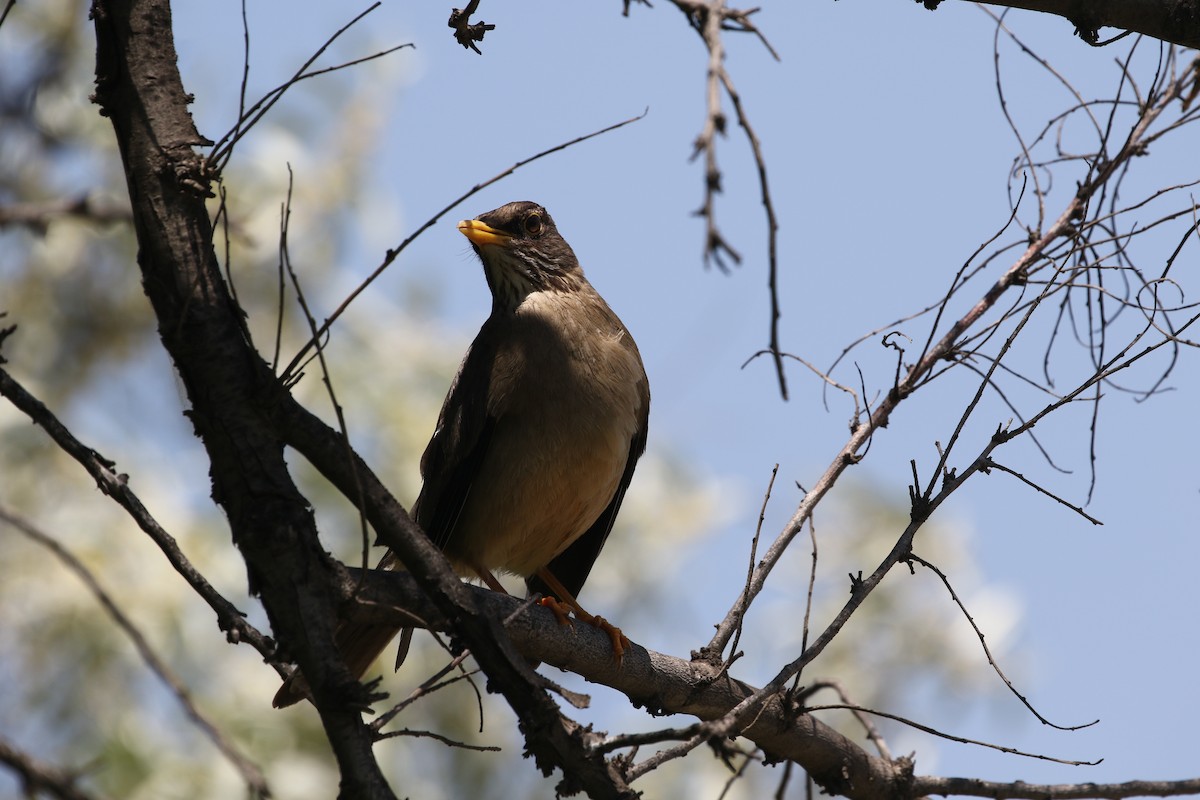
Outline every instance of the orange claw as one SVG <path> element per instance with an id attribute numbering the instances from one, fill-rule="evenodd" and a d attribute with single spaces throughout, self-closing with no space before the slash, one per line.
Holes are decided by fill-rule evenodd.
<path id="1" fill-rule="evenodd" d="M 631 646 L 631 642 L 623 633 L 621 629 L 613 625 L 600 616 L 593 616 L 589 623 L 598 628 L 609 636 L 614 659 L 618 665 L 622 662 L 624 654 Z"/>
<path id="2" fill-rule="evenodd" d="M 569 615 L 572 608 L 560 602 L 553 596 L 544 596 L 538 603 L 552 612 L 560 625 L 573 625 L 573 621 Z"/>
<path id="3" fill-rule="evenodd" d="M 610 638 L 614 660 L 620 664 L 627 649 L 631 647 L 630 641 L 621 630 L 601 617 L 592 615 L 583 609 L 574 597 L 548 569 L 542 567 L 537 574 L 549 588 L 561 597 L 561 601 L 552 596 L 543 597 L 540 603 L 554 613 L 560 624 L 573 624 L 568 615 L 568 610 L 573 612 L 578 619 L 606 633 Z"/>
<path id="4" fill-rule="evenodd" d="M 579 609 L 560 602 L 551 595 L 540 599 L 539 604 L 551 611 L 560 625 L 574 625 L 574 620 L 569 616 L 572 611 L 585 623 L 598 629 L 607 634 L 610 639 L 613 656 L 618 665 L 622 662 L 624 654 L 631 646 L 631 642 L 618 627 L 614 626 L 602 617 L 591 615 Z"/>

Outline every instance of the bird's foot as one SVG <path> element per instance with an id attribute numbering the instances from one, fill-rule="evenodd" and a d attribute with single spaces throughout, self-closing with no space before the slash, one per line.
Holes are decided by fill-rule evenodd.
<path id="1" fill-rule="evenodd" d="M 624 654 L 631 646 L 631 642 L 624 634 L 621 629 L 613 625 L 600 616 L 592 616 L 588 623 L 596 627 L 609 636 L 611 644 L 613 659 L 618 665 L 622 662 Z"/>
<path id="2" fill-rule="evenodd" d="M 565 625 L 569 626 L 573 625 L 573 621 L 570 616 L 571 607 L 562 603 L 552 596 L 545 596 L 540 599 L 539 604 L 543 607 L 548 609 L 555 617 L 559 625 Z"/>
<path id="3" fill-rule="evenodd" d="M 583 622 L 604 632 L 610 639 L 613 657 L 618 664 L 622 661 L 624 654 L 631 646 L 631 642 L 618 627 L 614 626 L 602 617 L 589 614 L 580 607 L 562 603 L 552 596 L 545 596 L 538 603 L 552 612 L 560 625 L 573 625 L 574 621 L 570 615 L 572 611 Z"/>

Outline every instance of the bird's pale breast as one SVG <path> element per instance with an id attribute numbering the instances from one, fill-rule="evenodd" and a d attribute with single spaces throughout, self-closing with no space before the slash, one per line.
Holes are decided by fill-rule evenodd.
<path id="1" fill-rule="evenodd" d="M 473 483 L 446 554 L 461 565 L 528 576 L 553 559 L 593 524 L 614 496 L 623 474 L 642 410 L 639 384 L 646 379 L 636 352 L 605 306 L 606 315 L 569 313 L 580 297 L 547 292 L 530 295 L 512 325 L 513 352 L 507 353 L 493 384 L 497 419 L 486 456 Z M 530 394 L 542 395 L 537 402 L 530 402 Z M 581 331 L 579 321 L 592 329 Z"/>

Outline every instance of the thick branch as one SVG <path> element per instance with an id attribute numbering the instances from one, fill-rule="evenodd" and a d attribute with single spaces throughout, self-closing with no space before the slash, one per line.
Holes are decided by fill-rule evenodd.
<path id="1" fill-rule="evenodd" d="M 788 759 L 803 767 L 824 792 L 849 798 L 897 800 L 951 794 L 1023 800 L 1073 800 L 1195 794 L 1200 791 L 1200 778 L 1175 781 L 1132 781 L 1120 784 L 1089 783 L 1050 785 L 992 782 L 966 778 L 914 776 L 909 759 L 888 760 L 875 757 L 801 708 L 791 708 L 776 694 L 740 734 L 760 746 L 770 759 Z M 687 714 L 706 721 L 720 719 L 757 690 L 698 659 L 690 661 L 648 650 L 634 643 L 619 666 L 611 660 L 611 644 L 605 633 L 586 625 L 561 626 L 548 610 L 483 588 L 463 585 L 475 597 L 481 612 L 497 619 L 510 619 L 505 630 L 523 656 L 578 674 L 590 682 L 614 688 L 653 714 Z M 409 575 L 403 573 L 349 570 L 351 577 L 342 587 L 348 597 L 377 613 L 379 622 L 412 624 L 414 616 L 434 630 L 450 630 L 450 626 Z"/>
<path id="2" fill-rule="evenodd" d="M 919 776 L 913 780 L 914 797 L 929 795 L 959 795 L 990 798 L 997 800 L 1082 800 L 1086 798 L 1103 798 L 1112 800 L 1144 796 L 1178 796 L 1200 793 L 1200 778 L 1171 781 L 1131 781 L 1114 784 L 1083 783 L 1079 784 L 1054 784 L 1006 783 L 967 778 Z"/>
<path id="3" fill-rule="evenodd" d="M 581 675 L 590 682 L 606 685 L 626 694 L 636 706 L 643 706 L 653 714 L 687 714 L 702 720 L 717 720 L 757 689 L 726 675 L 701 660 L 689 661 L 634 645 L 618 665 L 611 658 L 611 642 L 605 633 L 588 625 L 560 626 L 549 610 L 529 604 L 506 625 L 507 634 L 523 656 Z M 851 798 L 903 797 L 911 775 L 906 762 L 889 762 L 873 756 L 813 716 L 789 709 L 778 695 L 765 703 L 753 722 L 740 732 L 774 759 L 788 759 L 800 764 L 826 792 Z M 344 586 L 345 593 L 378 613 L 379 622 L 412 624 L 414 614 L 434 630 L 449 630 L 445 617 L 424 596 L 411 576 L 405 573 L 349 570 L 353 577 Z M 507 619 L 523 605 L 519 599 L 465 584 L 463 590 L 473 595 L 480 612 L 494 619 Z M 363 580 L 362 589 L 356 593 L 358 579 Z"/>
<path id="4" fill-rule="evenodd" d="M 518 716 L 528 749 L 546 775 L 553 764 L 562 768 L 567 780 L 558 789 L 565 795 L 583 788 L 593 797 L 635 797 L 616 769 L 594 746 L 596 737 L 561 714 L 539 678 L 516 651 L 498 622 L 503 617 L 490 612 L 450 568 L 442 552 L 429 540 L 359 456 L 344 445 L 341 435 L 288 396 L 281 398 L 277 425 L 289 444 L 306 457 L 337 489 L 354 502 L 361 498 L 364 513 L 384 544 L 398 554 L 429 599 L 424 601 L 432 616 L 453 620 L 453 628 L 470 649 L 489 677 L 489 689 L 500 692 Z M 346 596 L 352 596 L 358 584 L 342 584 Z"/>
<path id="5" fill-rule="evenodd" d="M 1084 41 L 1094 45 L 1100 41 L 1099 28 L 1108 27 L 1144 34 L 1168 42 L 1191 48 L 1200 48 L 1200 4 L 1195 0 L 988 0 L 988 4 L 1042 12 L 1063 17 L 1074 25 L 1077 33 Z M 918 0 L 930 8 L 935 8 L 942 0 Z"/>
<path id="6" fill-rule="evenodd" d="M 210 175 L 192 147 L 208 143 L 194 130 L 172 45 L 170 8 L 166 0 L 110 0 L 93 6 L 98 42 L 96 99 L 113 122 L 130 189 L 144 285 L 159 320 L 160 335 L 176 366 L 193 407 L 189 414 L 212 462 L 213 497 L 226 511 L 234 537 L 247 564 L 252 589 L 260 594 L 278 639 L 290 649 L 304 671 L 341 770 L 343 797 L 393 798 L 371 751 L 372 737 L 359 712 L 370 699 L 346 669 L 333 643 L 334 587 L 340 568 L 320 547 L 309 505 L 294 485 L 283 457 L 288 418 L 307 424 L 306 454 L 324 471 L 372 479 L 370 504 L 386 513 L 372 514 L 381 538 L 401 556 L 517 713 L 530 750 L 543 772 L 560 766 L 567 777 L 559 791 L 567 795 L 582 788 L 595 797 L 628 798 L 634 796 L 602 754 L 587 747 L 590 734 L 565 718 L 491 617 L 479 613 L 445 561 L 359 460 L 347 463 L 345 442 L 297 406 L 252 345 L 241 311 L 227 289 L 211 244 L 212 233 L 204 202 Z"/>
<path id="7" fill-rule="evenodd" d="M 261 407 L 264 391 L 275 378 L 251 346 L 242 313 L 228 292 L 212 244 L 212 232 L 205 201 L 208 178 L 192 148 L 209 143 L 194 128 L 177 66 L 168 0 L 99 0 L 91 7 L 97 36 L 96 101 L 113 125 L 129 187 L 144 287 L 158 319 L 160 335 L 176 366 L 192 406 L 189 415 L 212 463 L 213 496 L 226 512 L 234 538 L 246 561 L 252 590 L 260 594 L 276 634 L 291 645 L 312 681 L 323 723 L 340 765 L 344 796 L 393 798 L 373 756 L 371 734 L 341 689 L 355 690 L 359 687 L 342 664 L 333 643 L 334 596 L 330 586 L 336 566 L 321 549 L 309 505 L 290 479 L 280 440 L 271 431 Z"/>

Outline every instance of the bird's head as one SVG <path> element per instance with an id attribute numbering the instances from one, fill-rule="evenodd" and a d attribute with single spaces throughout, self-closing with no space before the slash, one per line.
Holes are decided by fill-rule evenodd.
<path id="1" fill-rule="evenodd" d="M 574 291 L 585 283 L 583 274 L 573 251 L 559 233 L 552 218 L 542 206 L 528 201 L 512 202 L 472 219 L 459 222 L 458 228 L 469 240 L 483 264 L 495 306 L 507 309 L 514 309 L 531 293 L 541 291 Z"/>

